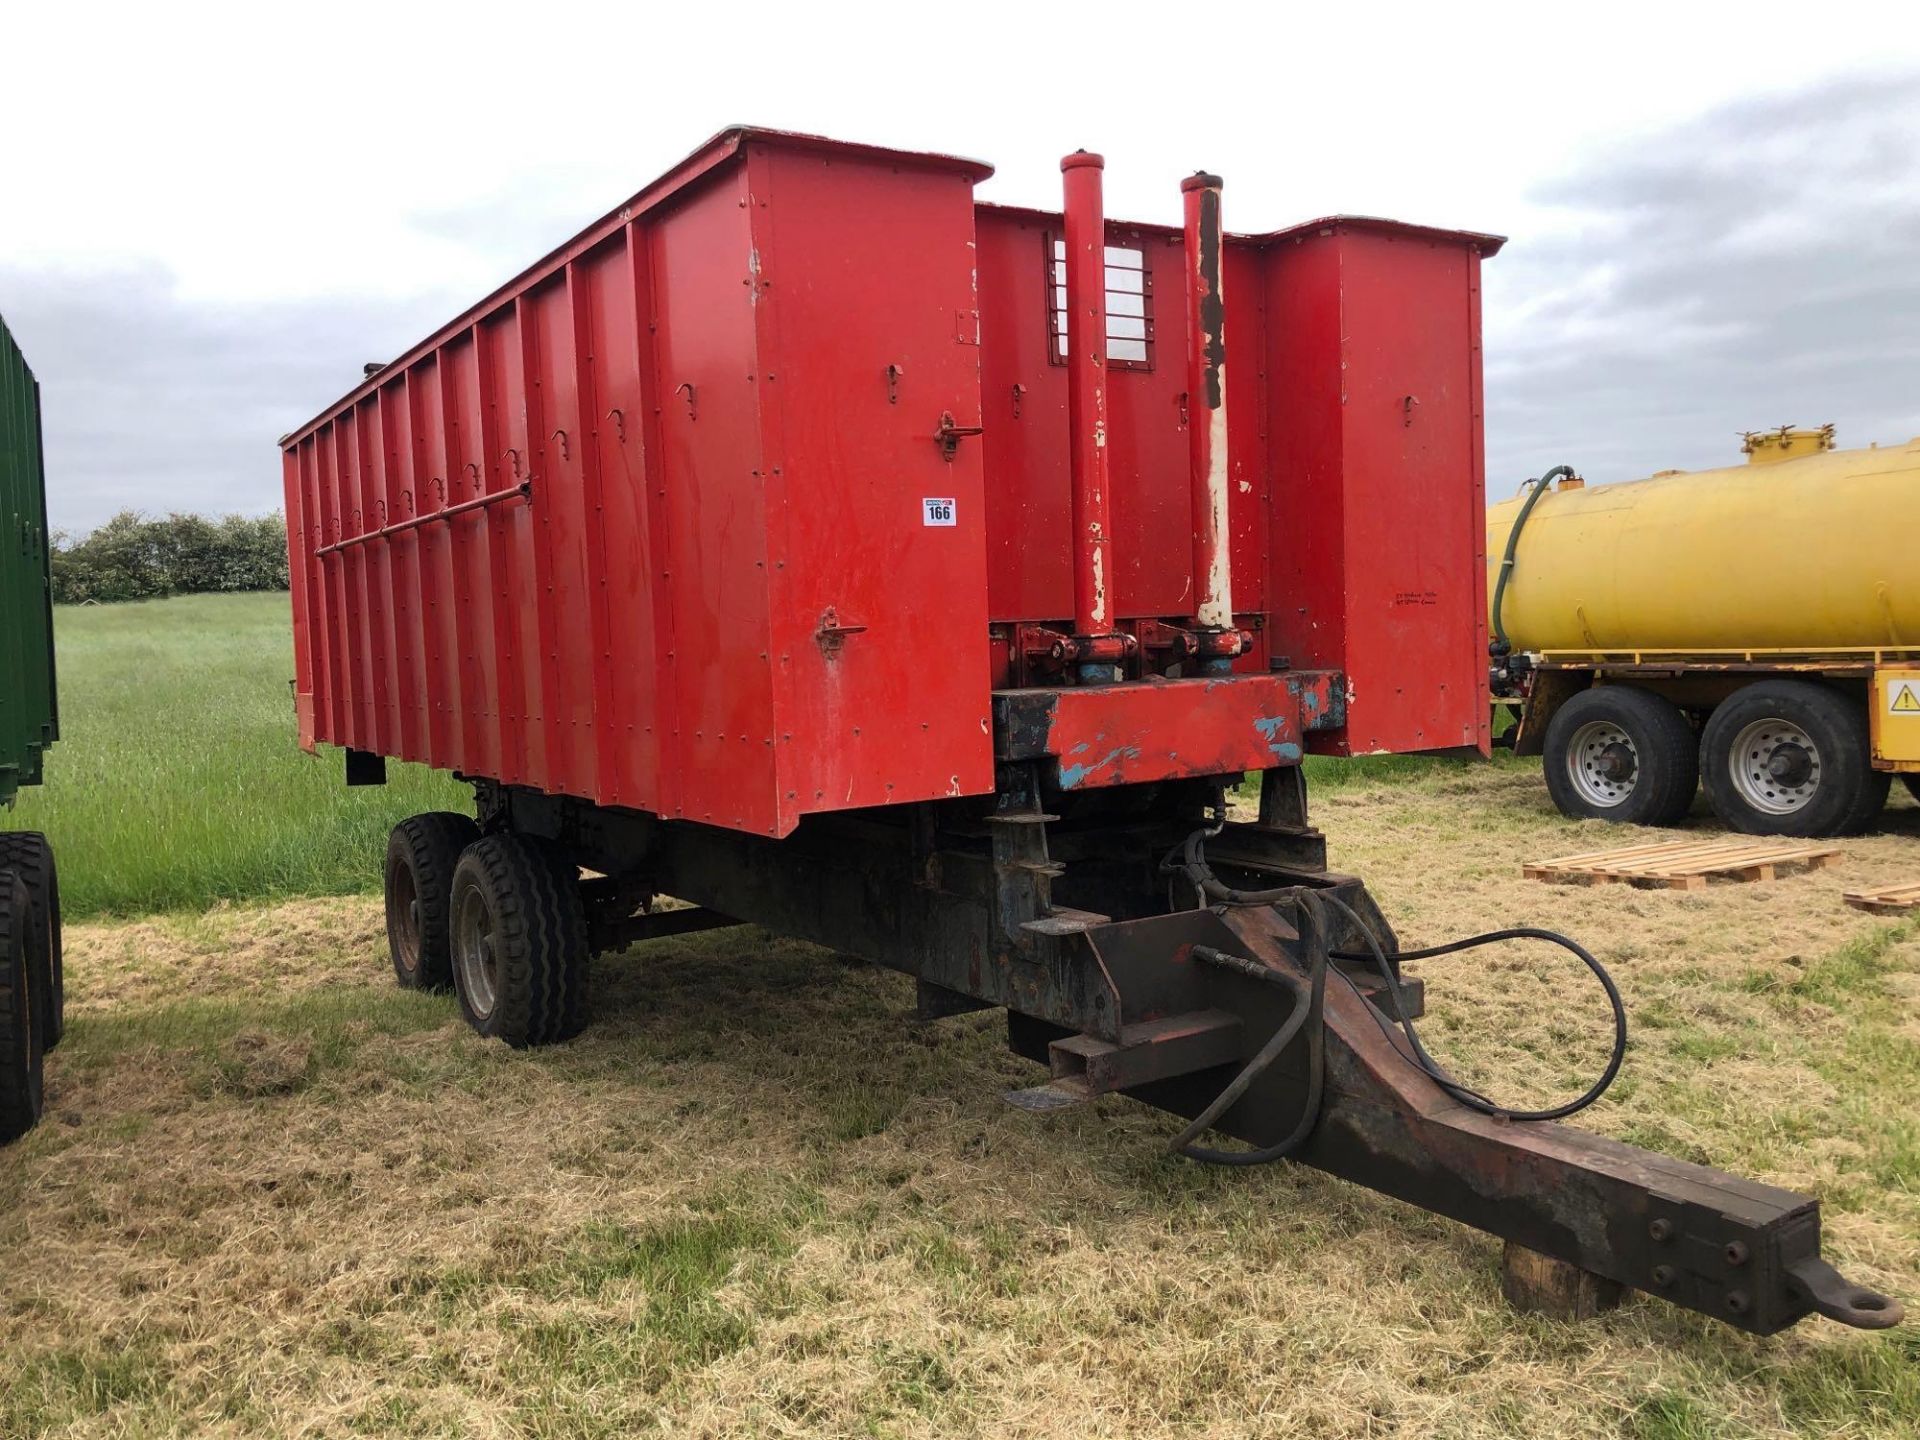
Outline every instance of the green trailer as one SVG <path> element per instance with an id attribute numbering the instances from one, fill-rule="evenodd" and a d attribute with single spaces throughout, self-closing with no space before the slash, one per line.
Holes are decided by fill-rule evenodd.
<path id="1" fill-rule="evenodd" d="M 37 1123 L 42 1107 L 42 1057 L 64 1030 L 59 893 L 53 853 L 44 835 L 4 828 L 20 787 L 41 783 L 44 754 L 59 734 L 51 606 L 50 567 L 39 386 L 6 325 L 0 318 L 0 732 L 0 1144 L 16 1138 Z"/>

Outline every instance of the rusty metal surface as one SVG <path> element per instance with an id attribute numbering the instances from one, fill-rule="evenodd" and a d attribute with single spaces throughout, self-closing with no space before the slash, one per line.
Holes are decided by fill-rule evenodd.
<path id="1" fill-rule="evenodd" d="M 1222 775 L 1294 765 L 1302 757 L 1304 733 L 1336 727 L 1344 721 L 1345 699 L 1340 677 L 1326 672 L 1293 672 L 1269 675 L 1235 675 L 1155 682 L 1096 692 L 1072 688 L 1040 687 L 994 692 L 996 756 L 1002 761 L 1047 760 L 1054 762 L 1053 782 L 1066 791 L 1199 776 Z"/>
<path id="2" fill-rule="evenodd" d="M 1298 685 L 1299 676 L 1227 676 L 1146 683 L 1105 689 L 1043 688 L 994 692 L 996 754 L 1002 760 L 1050 760 L 1058 788 L 1070 791 L 1190 777 L 1226 775 L 1297 763 L 1303 752 L 1302 735 L 1311 716 L 1323 712 L 1330 702 L 1331 678 L 1324 686 Z"/>
<path id="3" fill-rule="evenodd" d="M 1414 1064 L 1402 1038 L 1383 1029 L 1373 1008 L 1348 985 L 1332 985 L 1326 1000 L 1330 1044 L 1325 1107 L 1301 1160 L 1630 1286 L 1763 1335 L 1786 1327 L 1815 1308 L 1802 1280 L 1819 1251 L 1818 1202 L 1813 1198 L 1550 1123 L 1516 1124 L 1479 1113 L 1456 1102 Z M 1299 964 L 1286 948 L 1296 934 L 1275 909 L 1231 911 L 1227 922 L 1248 952 L 1278 964 Z M 1221 1127 L 1260 1144 L 1288 1117 L 1255 1110 L 1252 1095 Z M 1889 1311 L 1862 1312 L 1847 1323 L 1874 1324 Z"/>
<path id="4" fill-rule="evenodd" d="M 1076 640 L 1095 641 L 1113 632 L 1111 480 L 1107 409 L 1107 267 L 1100 156 L 1082 150 L 1061 160 L 1064 194 L 1064 343 L 1068 392 L 1074 634 Z M 1081 679 L 1091 682 L 1118 678 L 1118 669 L 1103 658 L 1081 661 Z"/>
<path id="5" fill-rule="evenodd" d="M 1815 1312 L 1854 1326 L 1877 1329 L 1900 1319 L 1899 1304 L 1847 1282 L 1819 1257 L 1819 1207 L 1814 1198 L 1551 1123 L 1517 1123 L 1473 1111 L 1448 1095 L 1416 1065 L 1402 1037 L 1385 1029 L 1363 988 L 1347 978 L 1326 986 L 1326 1089 L 1319 1120 L 1298 1157 L 1303 1162 L 1566 1262 L 1610 1282 L 1635 1288 L 1758 1334 L 1774 1333 Z M 1239 1015 L 1243 1062 L 1285 1020 L 1290 1008 L 1280 993 L 1223 967 L 1194 966 L 1193 951 L 1229 935 L 1237 954 L 1305 979 L 1306 958 L 1283 906 L 1185 913 L 1103 927 L 1088 936 L 1120 981 L 1126 1011 L 1161 1009 L 1175 1017 L 1183 1034 L 1200 1016 Z M 1299 1042 L 1217 1121 L 1216 1130 L 1259 1148 L 1294 1128 L 1306 1081 Z M 1127 1092 L 1178 1115 L 1197 1116 L 1236 1069 L 1231 1064 L 1176 1077 L 1170 1051 L 1159 1079 Z M 1021 1052 L 1048 1061 L 1080 1042 L 1053 1038 L 1042 1055 L 1029 1031 Z"/>
<path id="6" fill-rule="evenodd" d="M 1226 365 L 1222 183 L 1218 177 L 1199 172 L 1182 183 L 1185 218 L 1184 249 L 1188 331 L 1186 408 L 1189 439 L 1189 483 L 1193 536 L 1193 619 L 1197 628 L 1215 633 L 1233 629 L 1230 524 L 1229 435 L 1226 402 Z M 1206 663 L 1210 674 L 1228 671 L 1232 651 Z"/>

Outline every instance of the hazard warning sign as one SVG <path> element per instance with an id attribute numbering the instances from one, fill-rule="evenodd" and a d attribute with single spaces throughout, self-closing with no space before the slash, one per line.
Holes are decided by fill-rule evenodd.
<path id="1" fill-rule="evenodd" d="M 1920 716 L 1920 682 L 1903 680 L 1889 684 L 1886 690 L 1888 712 L 1892 714 Z"/>

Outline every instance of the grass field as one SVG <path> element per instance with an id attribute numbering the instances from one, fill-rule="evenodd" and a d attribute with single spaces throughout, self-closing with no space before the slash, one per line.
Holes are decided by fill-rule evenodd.
<path id="1" fill-rule="evenodd" d="M 595 1025 L 569 1046 L 517 1054 L 467 1032 L 450 1000 L 393 988 L 377 900 L 346 897 L 232 903 L 74 925 L 69 938 L 70 1036 L 49 1063 L 50 1120 L 0 1159 L 0 1435 L 790 1436 L 1602 1436 L 1662 1440 L 1920 1434 L 1920 1329 L 1868 1336 L 1815 1320 L 1761 1341 L 1643 1299 L 1585 1325 L 1516 1316 L 1500 1300 L 1493 1240 L 1304 1168 L 1222 1173 L 1167 1157 L 1168 1119 L 1119 1099 L 1043 1118 L 1006 1108 L 998 1093 L 1036 1073 L 1006 1054 L 992 1015 L 914 1027 L 909 981 L 829 952 L 743 930 L 658 942 L 595 966 Z M 1881 834 L 1846 842 L 1846 863 L 1814 874 L 1693 894 L 1548 887 L 1518 878 L 1519 859 L 1607 844 L 1617 833 L 1554 816 L 1531 766 L 1361 767 L 1319 787 L 1315 810 L 1340 866 L 1364 874 L 1410 946 L 1524 919 L 1585 938 L 1615 971 L 1636 1026 L 1625 1077 L 1582 1125 L 1822 1196 L 1829 1251 L 1854 1279 L 1920 1300 L 1920 928 L 1846 910 L 1840 891 L 1920 869 L 1920 810 L 1902 798 Z M 1472 1082 L 1524 1103 L 1568 1091 L 1602 1059 L 1600 999 L 1548 953 L 1428 962 L 1429 1041 Z M 253 662 L 220 672 L 224 696 L 256 717 L 230 734 L 272 804 L 241 809 L 262 849 L 306 782 L 281 778 L 268 732 L 289 724 L 237 677 L 279 688 L 286 661 L 251 600 Z M 307 871 L 322 892 L 365 880 L 387 818 L 329 812 L 338 776 L 296 756 L 336 837 Z M 91 750 L 71 697 L 103 682 L 68 648 L 70 763 Z M 148 680 L 191 707 L 198 682 L 150 662 Z M 89 656 L 126 653 L 150 642 L 96 635 Z"/>
<path id="2" fill-rule="evenodd" d="M 308 756 L 297 749 L 290 690 L 293 662 L 287 597 L 275 594 L 197 596 L 127 605 L 58 608 L 56 615 L 63 738 L 48 758 L 46 787 L 23 791 L 8 828 L 44 829 L 61 855 L 64 908 L 70 917 L 141 914 L 232 901 L 342 893 L 377 888 L 387 830 L 399 819 L 422 810 L 471 807 L 471 791 L 419 767 L 393 765 L 385 789 L 346 790 L 337 751 Z"/>

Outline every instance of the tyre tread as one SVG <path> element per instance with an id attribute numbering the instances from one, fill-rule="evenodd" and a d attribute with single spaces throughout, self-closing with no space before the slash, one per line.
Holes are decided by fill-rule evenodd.
<path id="1" fill-rule="evenodd" d="M 1677 706 L 1656 692 L 1632 686 L 1606 685 L 1582 691 L 1563 704 L 1550 721 L 1544 747 L 1544 769 L 1550 795 L 1561 812 L 1572 818 L 1593 818 L 1653 826 L 1673 825 L 1685 816 L 1699 787 L 1699 745 L 1693 729 Z M 1638 732 L 1635 743 L 1645 786 L 1613 809 L 1595 807 L 1582 800 L 1564 773 L 1564 754 L 1574 732 L 1589 720 L 1607 718 Z"/>
<path id="2" fill-rule="evenodd" d="M 63 933 L 56 860 L 50 843 L 42 832 L 0 832 L 0 870 L 13 870 L 25 884 L 38 921 L 30 938 L 29 962 L 33 969 L 31 984 L 42 1051 L 52 1051 L 64 1035 L 64 988 Z"/>
<path id="3" fill-rule="evenodd" d="M 1862 708 L 1838 690 L 1808 680 L 1768 679 L 1747 684 L 1719 705 L 1710 717 L 1701 740 L 1703 782 L 1716 814 L 1730 829 L 1743 833 L 1809 837 L 1827 837 L 1855 833 L 1872 823 L 1885 801 L 1890 776 L 1871 770 L 1867 723 Z M 1734 737 L 1747 724 L 1770 713 L 1799 723 L 1822 750 L 1825 773 L 1837 777 L 1831 799 L 1817 795 L 1799 811 L 1777 817 L 1754 809 L 1740 797 L 1727 773 L 1726 755 Z"/>
<path id="4" fill-rule="evenodd" d="M 416 894 L 421 906 L 419 971 L 413 975 L 404 970 L 389 931 L 390 951 L 397 979 L 401 987 L 443 991 L 452 985 L 452 967 L 448 939 L 448 922 L 453 875 L 461 854 L 479 835 L 478 825 L 467 816 L 451 812 L 426 812 L 401 821 L 390 836 L 387 862 L 389 875 L 396 859 L 402 859 L 413 868 Z"/>
<path id="5" fill-rule="evenodd" d="M 476 841 L 462 856 L 459 867 L 467 883 L 478 884 L 493 915 L 500 975 L 493 1013 L 481 1021 L 462 997 L 463 1010 L 476 1029 L 517 1047 L 550 1045 L 572 1038 L 584 1028 L 589 967 L 585 915 L 574 870 L 545 846 L 511 834 L 494 834 Z"/>
<path id="6" fill-rule="evenodd" d="M 43 1051 L 32 1011 L 32 994 L 26 943 L 30 928 L 36 921 L 27 884 L 11 869 L 0 871 L 0 1144 L 8 1143 L 30 1130 L 39 1120 L 44 1102 Z"/>

